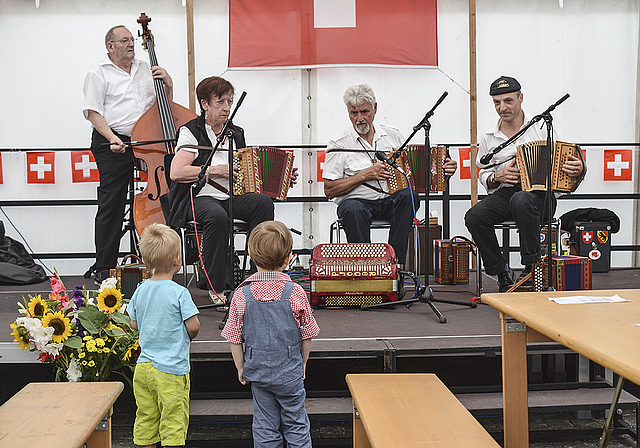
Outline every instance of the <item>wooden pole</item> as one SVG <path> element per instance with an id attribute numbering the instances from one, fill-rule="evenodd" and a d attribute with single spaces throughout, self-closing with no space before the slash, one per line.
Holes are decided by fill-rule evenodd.
<path id="1" fill-rule="evenodd" d="M 478 150 L 477 141 L 477 89 L 476 66 L 476 0 L 469 0 L 469 39 L 470 93 L 470 168 L 471 186 L 470 190 L 472 207 L 478 202 L 478 183 L 476 159 Z"/>
<path id="2" fill-rule="evenodd" d="M 196 105 L 195 82 L 195 63 L 194 40 L 194 25 L 193 4 L 193 0 L 186 0 L 186 11 L 187 33 L 188 72 L 189 109 L 197 114 Z"/>

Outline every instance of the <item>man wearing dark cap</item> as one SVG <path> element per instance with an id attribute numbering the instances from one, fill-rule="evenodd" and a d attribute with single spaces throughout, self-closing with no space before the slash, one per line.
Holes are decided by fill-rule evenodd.
<path id="1" fill-rule="evenodd" d="M 528 274 L 540 253 L 540 225 L 546 221 L 546 214 L 548 207 L 545 200 L 546 194 L 540 191 L 528 192 L 521 190 L 519 170 L 515 165 L 516 146 L 532 141 L 546 140 L 547 134 L 546 126 L 533 125 L 514 142 L 496 154 L 487 165 L 481 164 L 481 158 L 514 135 L 532 118 L 522 110 L 523 96 L 519 82 L 512 77 L 502 76 L 491 84 L 489 93 L 492 97 L 495 109 L 499 116 L 496 125 L 487 130 L 480 140 L 477 158 L 477 163 L 480 168 L 479 177 L 489 196 L 476 204 L 465 214 L 465 224 L 473 237 L 480 251 L 487 275 L 497 275 L 499 292 L 505 292 L 515 283 L 514 274 L 499 246 L 493 225 L 506 221 L 515 221 L 519 231 L 521 262 L 525 267 L 518 280 Z M 585 168 L 580 160 L 574 157 L 563 164 L 562 170 L 571 177 L 580 177 Z M 551 194 L 552 205 L 555 213 L 556 197 Z M 529 280 L 523 286 L 531 286 Z"/>

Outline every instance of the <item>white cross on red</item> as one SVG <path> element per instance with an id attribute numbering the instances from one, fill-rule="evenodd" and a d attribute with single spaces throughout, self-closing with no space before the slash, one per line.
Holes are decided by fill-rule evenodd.
<path id="1" fill-rule="evenodd" d="M 45 179 L 45 172 L 52 171 L 52 165 L 44 162 L 44 156 L 37 156 L 37 162 L 30 165 L 30 171 L 37 172 L 37 179 Z"/>

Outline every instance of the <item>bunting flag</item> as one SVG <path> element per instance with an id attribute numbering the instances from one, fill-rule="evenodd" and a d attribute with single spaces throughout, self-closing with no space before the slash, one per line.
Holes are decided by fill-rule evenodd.
<path id="1" fill-rule="evenodd" d="M 84 151 L 71 151 L 71 159 L 72 181 L 73 183 L 84 182 L 99 182 L 99 174 L 94 156 L 90 150 Z"/>
<path id="2" fill-rule="evenodd" d="M 632 181 L 632 150 L 614 149 L 616 150 L 604 150 L 604 181 Z"/>
<path id="3" fill-rule="evenodd" d="M 55 152 L 26 152 L 27 176 L 27 184 L 55 184 Z"/>
<path id="4" fill-rule="evenodd" d="M 471 179 L 470 170 L 471 163 L 470 162 L 470 148 L 459 148 L 459 163 L 460 167 L 459 170 L 460 175 L 460 179 Z M 478 172 L 480 171 L 480 168 L 477 168 Z"/>
<path id="5" fill-rule="evenodd" d="M 322 177 L 323 171 L 323 167 L 325 160 L 325 158 L 326 154 L 324 150 L 318 150 L 317 153 L 317 182 L 324 182 L 323 175 Z"/>
<path id="6" fill-rule="evenodd" d="M 3 174 L 2 159 L 2 155 L 0 152 L 0 184 L 3 184 Z"/>
<path id="7" fill-rule="evenodd" d="M 437 0 L 230 0 L 229 67 L 269 67 L 362 64 L 437 66 Z"/>

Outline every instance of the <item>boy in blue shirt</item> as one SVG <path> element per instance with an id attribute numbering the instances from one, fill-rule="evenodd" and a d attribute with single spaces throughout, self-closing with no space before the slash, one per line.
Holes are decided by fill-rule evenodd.
<path id="1" fill-rule="evenodd" d="M 145 229 L 139 244 L 141 255 L 151 277 L 139 285 L 132 297 L 127 310 L 131 318 L 132 327 L 140 331 L 139 342 L 141 350 L 134 373 L 133 386 L 137 409 L 133 433 L 134 444 L 146 447 L 155 447 L 159 440 L 163 447 L 184 446 L 189 422 L 190 367 L 189 360 L 190 341 L 199 333 L 200 325 L 197 315 L 198 311 L 187 289 L 172 281 L 173 276 L 181 267 L 181 242 L 176 232 L 163 224 L 152 224 Z"/>

